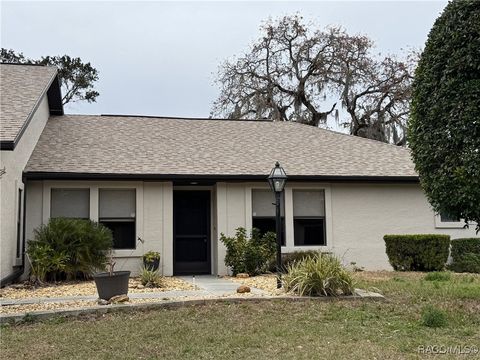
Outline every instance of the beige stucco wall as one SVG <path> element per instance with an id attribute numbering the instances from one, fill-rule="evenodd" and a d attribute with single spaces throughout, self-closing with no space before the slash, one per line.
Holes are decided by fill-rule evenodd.
<path id="1" fill-rule="evenodd" d="M 282 252 L 313 249 L 333 252 L 343 259 L 344 264 L 352 262 L 367 269 L 391 269 L 385 251 L 383 235 L 394 233 L 437 233 L 450 234 L 452 238 L 475 236 L 474 228 L 462 229 L 461 224 L 454 228 L 437 228 L 435 218 L 419 186 L 415 184 L 337 184 L 315 183 L 289 183 L 285 191 L 286 246 L 282 247 Z M 98 188 L 137 188 L 137 234 L 144 242 L 138 241 L 136 250 L 119 250 L 115 252 L 118 270 L 130 270 L 135 275 L 141 267 L 141 255 L 148 250 L 160 251 L 161 255 L 161 270 L 164 275 L 173 275 L 173 186 L 171 182 L 117 182 L 73 181 L 36 181 L 27 183 L 27 239 L 32 238 L 33 229 L 48 221 L 50 204 L 50 192 L 52 187 L 90 187 L 90 216 L 92 220 L 98 220 Z M 250 232 L 252 225 L 252 204 L 251 197 L 252 189 L 267 188 L 265 183 L 234 183 L 220 182 L 210 188 L 212 203 L 212 273 L 221 275 L 229 273 L 224 263 L 225 247 L 219 240 L 220 234 L 233 235 L 238 227 L 244 227 Z M 292 193 L 294 189 L 323 189 L 325 193 L 327 246 L 294 246 L 293 229 Z"/>
<path id="2" fill-rule="evenodd" d="M 16 259 L 17 236 L 18 196 L 18 188 L 24 189 L 22 178 L 22 173 L 28 160 L 49 117 L 48 99 L 44 96 L 32 118 L 30 123 L 13 151 L 0 151 L 0 169 L 5 167 L 6 172 L 0 180 L 0 197 L 1 201 L 0 212 L 0 279 L 6 276 L 13 272 L 12 266 L 21 264 L 21 258 Z"/>
<path id="3" fill-rule="evenodd" d="M 130 270 L 134 276 L 139 272 L 142 264 L 141 256 L 146 252 L 151 250 L 161 252 L 161 272 L 165 275 L 172 275 L 173 269 L 173 245 L 171 240 L 173 236 L 172 227 L 173 222 L 172 207 L 172 183 L 164 182 L 94 181 L 29 181 L 26 187 L 27 191 L 26 236 L 27 240 L 34 239 L 34 229 L 48 222 L 50 215 L 50 194 L 52 188 L 90 188 L 90 218 L 98 222 L 98 191 L 103 188 L 107 189 L 136 188 L 136 250 L 116 250 L 114 254 L 116 261 L 115 270 Z"/>
<path id="4" fill-rule="evenodd" d="M 391 269 L 385 251 L 383 236 L 389 234 L 439 233 L 449 235 L 453 238 L 468 237 L 476 237 L 474 226 L 464 230 L 461 223 L 455 228 L 439 228 L 435 221 L 435 217 L 419 185 L 413 184 L 332 184 L 332 213 L 334 252 L 344 258 L 344 263 L 356 262 L 358 266 L 362 266 L 368 269 Z"/>

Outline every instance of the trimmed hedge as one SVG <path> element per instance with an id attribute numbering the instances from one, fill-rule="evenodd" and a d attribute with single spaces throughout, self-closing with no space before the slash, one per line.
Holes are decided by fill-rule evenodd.
<path id="1" fill-rule="evenodd" d="M 450 242 L 450 236 L 446 235 L 432 234 L 416 234 L 414 235 L 385 235 L 384 239 L 386 246 L 386 252 L 390 263 L 395 270 L 400 271 L 438 271 L 443 270 L 448 259 Z"/>
<path id="2" fill-rule="evenodd" d="M 480 273 L 480 238 L 462 238 L 460 239 L 455 239 L 451 241 L 451 252 L 452 262 L 449 266 L 450 269 L 456 272 L 463 272 Z"/>

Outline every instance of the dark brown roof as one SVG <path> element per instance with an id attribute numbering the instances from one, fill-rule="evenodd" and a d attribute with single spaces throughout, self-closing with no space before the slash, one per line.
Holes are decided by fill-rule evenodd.
<path id="1" fill-rule="evenodd" d="M 145 177 L 178 176 L 234 176 L 254 177 L 267 175 L 277 159 L 291 177 L 362 177 L 417 178 L 408 150 L 401 147 L 290 122 L 248 121 L 225 121 L 209 119 L 196 120 L 190 119 L 114 116 L 65 115 L 51 117 L 26 167 L 26 173 L 44 173 L 93 175 L 106 174 Z"/>
<path id="2" fill-rule="evenodd" d="M 4 143 L 16 143 L 24 129 L 27 126 L 31 116 L 39 103 L 42 97 L 47 91 L 55 78 L 58 70 L 54 67 L 30 65 L 0 64 L 0 142 Z"/>

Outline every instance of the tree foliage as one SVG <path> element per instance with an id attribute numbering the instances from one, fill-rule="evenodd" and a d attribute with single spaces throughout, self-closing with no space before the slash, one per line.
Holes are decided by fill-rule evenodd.
<path id="1" fill-rule="evenodd" d="M 1 48 L 0 62 L 6 63 L 35 64 L 54 66 L 58 68 L 58 72 L 61 83 L 63 96 L 62 101 L 63 105 L 79 101 L 95 102 L 99 94 L 94 88 L 94 84 L 98 79 L 98 72 L 89 62 L 85 63 L 79 57 L 73 58 L 67 55 L 59 56 L 46 56 L 36 60 L 26 58 L 22 53 L 18 53 L 11 49 Z"/>
<path id="2" fill-rule="evenodd" d="M 334 27 L 321 30 L 304 22 L 300 16 L 286 16 L 278 20 L 267 22 L 261 29 L 262 35 L 253 45 L 249 51 L 236 59 L 226 61 L 220 65 L 217 80 L 222 92 L 212 108 L 212 116 L 222 116 L 230 118 L 268 119 L 286 121 L 294 121 L 315 126 L 325 126 L 328 116 L 334 116 L 354 135 L 371 138 L 382 141 L 405 144 L 404 131 L 408 114 L 413 65 L 413 57 L 402 61 L 390 56 L 380 58 L 372 54 L 373 43 L 368 37 L 361 35 L 350 35 L 340 28 Z M 346 115 L 339 119 L 339 101 Z"/>
<path id="3" fill-rule="evenodd" d="M 430 33 L 416 72 L 413 88 L 411 117 L 409 123 L 409 140 L 415 165 L 421 179 L 421 183 L 434 210 L 455 217 L 480 223 L 480 24 L 480 1 L 454 1 L 449 3 L 442 14 L 436 21 Z"/>

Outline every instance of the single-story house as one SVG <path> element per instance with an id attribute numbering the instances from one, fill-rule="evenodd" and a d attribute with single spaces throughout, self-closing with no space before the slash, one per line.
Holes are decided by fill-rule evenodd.
<path id="1" fill-rule="evenodd" d="M 139 271 L 142 253 L 152 250 L 161 252 L 161 270 L 164 275 L 181 274 L 226 274 L 228 270 L 224 264 L 225 248 L 219 240 L 220 234 L 233 235 L 238 227 L 275 230 L 273 198 L 266 179 L 275 162 L 279 161 L 288 175 L 288 182 L 284 192 L 282 213 L 284 237 L 283 252 L 317 249 L 335 253 L 347 264 L 352 262 L 367 269 L 390 269 L 382 236 L 391 233 L 445 233 L 455 238 L 475 236 L 474 226 L 466 230 L 462 221 L 434 214 L 423 193 L 408 149 L 379 142 L 291 122 L 183 118 L 119 115 L 65 115 L 63 111 L 56 69 L 49 67 L 1 64 L 1 168 L 6 170 L 1 179 L 1 279 L 23 268 L 23 254 L 26 241 L 33 238 L 33 231 L 52 217 L 88 218 L 104 224 L 113 231 L 117 269 Z"/>

